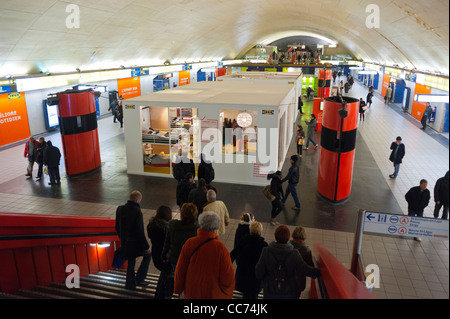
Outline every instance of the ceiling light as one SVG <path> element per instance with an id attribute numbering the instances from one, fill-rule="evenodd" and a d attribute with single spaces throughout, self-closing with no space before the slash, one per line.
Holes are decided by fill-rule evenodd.
<path id="1" fill-rule="evenodd" d="M 236 121 L 240 127 L 246 128 L 250 126 L 251 126 L 252 122 L 252 117 L 249 113 L 245 112 L 241 112 L 243 113 L 238 114 Z"/>

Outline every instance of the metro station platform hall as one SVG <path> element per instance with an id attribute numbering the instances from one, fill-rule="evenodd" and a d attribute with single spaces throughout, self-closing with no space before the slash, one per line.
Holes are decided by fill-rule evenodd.
<path id="1" fill-rule="evenodd" d="M 409 209 L 404 195 L 423 179 L 427 180 L 432 199 L 424 211 L 424 218 L 433 218 L 434 205 L 433 192 L 436 183 L 449 169 L 448 102 L 448 2 L 430 1 L 425 5 L 420 1 L 409 1 L 405 6 L 387 1 L 379 1 L 381 27 L 375 30 L 366 27 L 366 5 L 354 0 L 342 1 L 330 8 L 327 1 L 276 1 L 277 5 L 255 1 L 209 1 L 207 10 L 204 1 L 180 1 L 162 6 L 151 1 L 108 1 L 108 10 L 101 3 L 80 5 L 81 28 L 68 29 L 65 25 L 67 3 L 62 1 L 20 1 L 14 2 L 15 9 L 9 2 L 0 3 L 0 25 L 16 31 L 10 38 L 0 37 L 0 103 L 0 117 L 16 108 L 26 122 L 25 135 L 0 124 L 0 213 L 94 217 L 115 219 L 117 206 L 125 204 L 131 191 L 138 190 L 144 195 L 141 204 L 145 226 L 161 204 L 171 207 L 174 218 L 180 218 L 176 198 L 177 181 L 173 177 L 147 174 L 130 174 L 126 118 L 123 127 L 114 121 L 109 109 L 111 93 L 121 96 L 124 109 L 135 98 L 177 90 L 186 92 L 195 82 L 220 81 L 222 76 L 240 72 L 300 72 L 300 82 L 295 100 L 296 111 L 298 93 L 303 96 L 303 115 L 294 114 L 286 130 L 288 138 L 282 160 L 281 172 L 286 175 L 290 167 L 289 158 L 297 152 L 295 137 L 297 123 L 307 128 L 305 122 L 314 111 L 314 99 L 306 98 L 306 88 L 312 86 L 315 97 L 327 87 L 329 96 L 338 84 L 352 76 L 355 84 L 342 96 L 365 100 L 370 86 L 374 87 L 373 103 L 365 112 L 365 120 L 358 120 L 351 194 L 346 200 L 336 203 L 323 198 L 316 190 L 321 152 L 321 131 L 316 132 L 317 149 L 311 146 L 299 159 L 300 179 L 297 189 L 301 206 L 300 212 L 293 211 L 294 202 L 291 195 L 276 220 L 293 230 L 299 224 L 306 228 L 308 245 L 317 259 L 314 244 L 321 244 L 346 267 L 350 268 L 359 210 L 406 215 Z M 93 171 L 68 177 L 63 154 L 60 167 L 61 185 L 48 185 L 48 174 L 36 182 L 37 164 L 32 178 L 26 178 L 27 159 L 23 158 L 25 143 L 30 135 L 37 139 L 42 136 L 63 152 L 62 134 L 59 129 L 50 127 L 42 103 L 50 96 L 76 86 L 98 90 L 96 111 L 101 166 Z M 363 234 L 360 258 L 364 265 L 375 264 L 380 268 L 380 287 L 371 290 L 376 299 L 449 299 L 449 238 L 420 238 Z M 243 212 L 251 212 L 263 226 L 262 236 L 268 243 L 274 240 L 275 227 L 268 223 L 272 206 L 263 194 L 261 185 L 221 182 L 218 175 L 212 184 L 217 190 L 217 199 L 226 203 L 231 220 L 220 240 L 232 251 L 236 230 Z M 417 114 L 418 102 L 421 116 L 426 104 L 415 101 L 414 86 L 417 94 L 436 97 L 447 96 L 447 102 L 435 102 L 434 119 L 424 130 Z M 207 19 L 210 28 L 189 25 L 180 34 L 184 19 L 176 13 L 180 9 L 187 15 L 203 17 L 217 9 L 228 13 L 217 23 Z M 390 146 L 397 136 L 401 136 L 406 147 L 406 153 L 397 178 L 389 178 L 393 171 Z M 318 73 L 323 69 L 340 74 L 336 79 L 321 80 Z M 391 103 L 386 104 L 384 98 L 388 86 L 402 90 L 401 94 L 394 91 Z M 265 19 L 270 14 L 275 31 L 267 31 Z M 129 30 L 137 31 L 135 41 L 124 39 Z M 203 35 L 198 39 L 183 40 L 184 34 Z M 56 34 L 61 48 L 50 50 Z M 309 299 L 310 279 L 301 299 Z M 145 28 L 161 30 L 149 38 Z M 98 50 L 87 56 L 81 43 L 86 43 L 85 48 Z M 151 262 L 148 274 L 160 274 Z M 407 103 L 403 99 L 407 87 L 411 87 Z M 260 17 L 246 18 L 248 12 L 256 12 Z M 21 94 L 18 99 L 7 99 L 16 92 Z M 109 70 L 111 77 L 98 75 Z M 166 153 L 164 147 L 151 151 Z M 341 10 L 344 16 L 336 15 L 334 10 Z M 10 103 L 23 99 L 23 105 Z M 358 30 L 359 36 L 347 30 Z M 129 26 L 125 21 L 137 21 Z M 66 64 L 66 70 L 57 69 Z"/>

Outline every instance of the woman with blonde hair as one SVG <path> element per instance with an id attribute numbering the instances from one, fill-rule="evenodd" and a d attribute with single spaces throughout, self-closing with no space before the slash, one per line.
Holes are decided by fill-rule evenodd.
<path id="1" fill-rule="evenodd" d="M 244 236 L 249 234 L 249 227 L 254 220 L 255 220 L 254 217 L 253 213 L 244 213 L 241 217 L 239 224 L 236 230 L 235 235 L 234 247 L 235 249 L 238 243 Z"/>
<path id="2" fill-rule="evenodd" d="M 237 265 L 236 274 L 236 285 L 235 289 L 243 293 L 243 299 L 257 299 L 259 293 L 261 288 L 255 274 L 255 267 L 261 255 L 262 249 L 268 245 L 261 236 L 263 228 L 261 223 L 254 221 L 249 226 L 249 234 L 242 238 L 230 254 L 232 261 L 236 260 Z"/>
<path id="3" fill-rule="evenodd" d="M 305 228 L 301 226 L 297 226 L 294 230 L 292 234 L 293 239 L 289 242 L 293 245 L 294 249 L 298 250 L 305 263 L 310 266 L 314 268 L 314 263 L 312 257 L 312 253 L 310 249 L 305 242 L 306 238 L 306 232 Z M 302 291 L 306 288 L 306 276 L 302 274 L 299 278 L 299 290 Z"/>

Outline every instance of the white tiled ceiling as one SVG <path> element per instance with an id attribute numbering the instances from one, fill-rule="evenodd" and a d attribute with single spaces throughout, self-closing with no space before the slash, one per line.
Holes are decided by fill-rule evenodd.
<path id="1" fill-rule="evenodd" d="M 161 63 L 168 59 L 173 62 L 195 61 L 216 58 L 233 58 L 238 57 L 256 44 L 277 33 L 309 31 L 334 39 L 347 48 L 359 59 L 426 70 L 449 72 L 449 0 L 275 0 L 86 0 L 0 0 L 0 74 L 32 73 L 41 70 L 54 72 L 88 68 L 129 66 Z M 367 29 L 366 24 L 366 6 L 373 3 L 379 5 L 381 24 L 379 29 Z M 65 8 L 71 4 L 79 5 L 80 13 L 80 29 L 67 29 L 66 22 L 68 15 Z"/>

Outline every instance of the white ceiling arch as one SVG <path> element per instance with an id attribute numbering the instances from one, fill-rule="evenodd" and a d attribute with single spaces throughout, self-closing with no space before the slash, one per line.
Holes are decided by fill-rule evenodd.
<path id="1" fill-rule="evenodd" d="M 160 64 L 167 60 L 176 63 L 235 58 L 258 43 L 271 38 L 291 34 L 313 34 L 325 37 L 344 46 L 356 57 L 363 60 L 404 67 L 449 73 L 449 0 L 280 0 L 274 1 L 258 0 L 54 0 L 1 0 L 0 8 L 0 77 L 5 74 L 37 73 L 42 70 L 54 73 L 73 71 L 77 68 L 83 69 L 99 69 L 126 66 Z M 67 5 L 75 5 L 80 7 L 80 29 L 70 29 L 66 27 Z M 380 27 L 372 30 L 366 26 L 367 15 L 366 7 L 375 3 L 380 9 Z"/>

